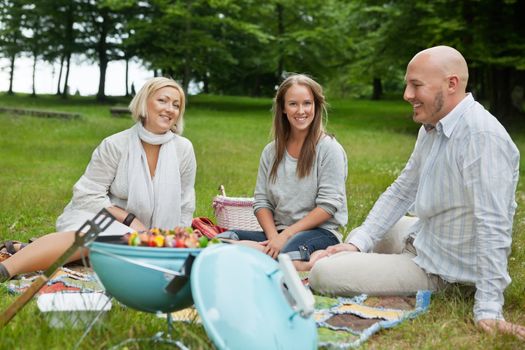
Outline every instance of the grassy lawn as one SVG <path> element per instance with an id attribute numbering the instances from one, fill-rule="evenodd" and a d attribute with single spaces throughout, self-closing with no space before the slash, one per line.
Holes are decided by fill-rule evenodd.
<path id="1" fill-rule="evenodd" d="M 82 114 L 81 120 L 62 120 L 0 114 L 0 240 L 11 239 L 25 240 L 54 231 L 55 220 L 70 199 L 72 186 L 84 171 L 93 150 L 103 138 L 133 125 L 130 117 L 114 118 L 109 115 L 110 104 L 126 104 L 125 100 L 116 99 L 109 104 L 98 104 L 87 98 L 72 98 L 66 101 L 50 96 L 31 97 L 1 95 L 0 106 L 57 110 Z M 271 114 L 271 100 L 233 97 L 196 96 L 190 98 L 187 108 L 185 136 L 193 142 L 198 162 L 196 185 L 197 205 L 195 216 L 213 216 L 211 201 L 221 183 L 225 186 L 227 194 L 233 196 L 252 196 L 260 153 L 270 138 Z M 345 101 L 330 101 L 328 129 L 345 148 L 349 161 L 347 188 L 349 216 L 348 230 L 360 224 L 379 195 L 398 175 L 412 151 L 418 127 L 411 121 L 409 105 L 400 100 L 395 102 Z M 433 296 L 430 312 L 389 331 L 374 336 L 364 345 L 367 349 L 451 349 L 514 349 L 524 345 L 510 337 L 485 335 L 479 332 L 472 321 L 473 300 L 453 292 Z M 40 314 L 35 303 L 31 302 L 0 333 L 0 349 L 60 349 L 73 347 L 84 330 L 50 328 Z M 101 326 L 93 330 L 83 342 L 81 348 L 108 348 L 130 337 L 147 337 L 165 329 L 165 321 L 153 315 L 124 308 L 114 303 L 112 310 Z M 525 195 L 522 176 L 517 193 L 518 209 L 514 224 L 514 236 L 509 268 L 513 281 L 506 291 L 505 315 L 508 320 L 525 324 L 525 217 L 524 213 Z M 175 326 L 174 337 L 193 349 L 213 348 L 200 325 L 180 324 Z M 15 299 L 0 287 L 0 310 L 4 309 Z M 510 131 L 521 152 L 525 149 L 525 133 Z M 151 344 L 142 344 L 140 348 L 153 348 Z M 128 345 L 132 350 L 139 346 Z"/>

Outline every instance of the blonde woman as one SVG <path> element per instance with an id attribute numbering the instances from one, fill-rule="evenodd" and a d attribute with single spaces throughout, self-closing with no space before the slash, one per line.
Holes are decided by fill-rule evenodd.
<path id="1" fill-rule="evenodd" d="M 273 109 L 273 128 L 274 140 L 266 146 L 261 155 L 255 192 L 254 212 L 263 231 L 228 231 L 218 235 L 223 238 L 244 241 L 274 258 L 280 253 L 289 254 L 298 270 L 306 270 L 310 268 L 309 259 L 311 253 L 340 242 L 342 237 L 337 228 L 347 225 L 347 209 L 345 183 L 347 172 L 347 158 L 344 150 L 335 138 L 325 132 L 326 103 L 322 87 L 307 75 L 295 74 L 285 79 L 279 87 L 274 100 Z"/>
<path id="2" fill-rule="evenodd" d="M 0 264 L 0 283 L 18 274 L 47 268 L 72 244 L 75 232 L 86 220 L 92 218 L 101 208 L 105 208 L 118 220 L 109 229 L 116 234 L 123 234 L 132 230 L 143 230 L 151 227 L 170 228 L 177 226 L 190 226 L 195 206 L 194 184 L 196 171 L 196 160 L 191 142 L 182 136 L 185 105 L 185 95 L 183 90 L 172 78 L 156 77 L 147 81 L 131 102 L 129 108 L 136 123 L 131 128 L 105 138 L 95 150 L 85 172 L 73 187 L 73 197 L 57 221 L 57 232 L 41 237 Z M 72 256 L 71 261 L 79 259 L 81 250 Z"/>

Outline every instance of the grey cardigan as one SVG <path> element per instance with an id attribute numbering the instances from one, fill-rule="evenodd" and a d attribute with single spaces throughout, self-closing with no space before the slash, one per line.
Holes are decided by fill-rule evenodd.
<path id="1" fill-rule="evenodd" d="M 286 153 L 278 168 L 275 182 L 271 181 L 269 175 L 275 156 L 275 141 L 268 144 L 263 151 L 261 156 L 255 192 L 254 213 L 264 207 L 272 211 L 275 223 L 278 230 L 284 229 L 305 217 L 308 213 L 318 206 L 333 216 L 319 227 L 332 231 L 341 241 L 342 235 L 338 231 L 338 227 L 347 225 L 348 216 L 345 183 L 348 169 L 346 153 L 341 145 L 333 138 L 325 135 L 316 146 L 316 156 L 312 170 L 308 176 L 299 179 L 296 174 L 297 160 Z"/>

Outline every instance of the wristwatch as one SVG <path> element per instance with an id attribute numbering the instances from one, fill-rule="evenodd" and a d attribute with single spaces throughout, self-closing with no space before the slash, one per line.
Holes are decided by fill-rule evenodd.
<path id="1" fill-rule="evenodd" d="M 133 213 L 129 213 L 123 221 L 122 223 L 127 226 L 130 226 L 133 221 L 136 217 Z"/>

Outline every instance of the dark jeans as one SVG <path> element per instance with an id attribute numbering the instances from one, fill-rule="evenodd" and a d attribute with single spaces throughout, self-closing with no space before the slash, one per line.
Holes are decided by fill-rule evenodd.
<path id="1" fill-rule="evenodd" d="M 299 232 L 290 238 L 282 248 L 281 253 L 285 253 L 289 255 L 292 260 L 310 261 L 310 254 L 317 250 L 325 249 L 329 246 L 340 243 L 336 236 L 328 230 L 321 228 L 316 228 L 311 230 Z M 259 242 L 267 240 L 266 234 L 262 231 L 231 230 L 221 233 L 216 237 L 238 240 L 249 240 Z"/>

